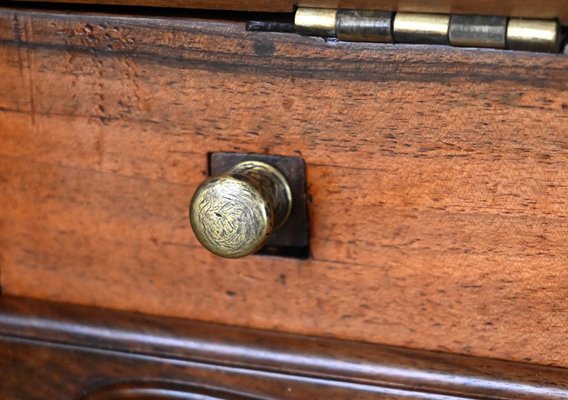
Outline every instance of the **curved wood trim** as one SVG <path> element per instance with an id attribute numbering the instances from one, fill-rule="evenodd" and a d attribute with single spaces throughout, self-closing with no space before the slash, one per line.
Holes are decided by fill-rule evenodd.
<path id="1" fill-rule="evenodd" d="M 141 355 L 251 370 L 264 374 L 281 374 L 345 384 L 362 384 L 366 386 L 399 389 L 411 392 L 470 398 L 499 399 L 545 399 L 568 398 L 568 370 L 564 369 L 392 347 L 301 336 L 129 313 L 10 297 L 0 299 L 0 335 L 7 337 Z"/>
<path id="2" fill-rule="evenodd" d="M 195 385 L 191 385 L 168 382 L 126 382 L 128 383 L 111 384 L 97 389 L 86 395 L 82 400 L 117 400 L 138 399 L 161 400 L 255 400 L 254 397 L 240 395 L 225 391 L 202 387 Z"/>

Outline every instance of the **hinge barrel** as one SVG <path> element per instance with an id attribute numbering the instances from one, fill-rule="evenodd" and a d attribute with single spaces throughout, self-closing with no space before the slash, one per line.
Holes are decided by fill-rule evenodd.
<path id="1" fill-rule="evenodd" d="M 525 19 L 491 16 L 433 14 L 381 11 L 304 8 L 298 8 L 295 17 L 295 28 L 298 33 L 311 36 L 334 37 L 340 40 L 390 43 L 435 44 L 469 47 L 477 47 L 545 52 L 560 52 L 560 26 L 557 21 L 551 20 Z"/>

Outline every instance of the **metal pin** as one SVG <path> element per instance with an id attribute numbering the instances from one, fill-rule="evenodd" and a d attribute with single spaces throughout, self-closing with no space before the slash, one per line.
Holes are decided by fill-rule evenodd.
<path id="1" fill-rule="evenodd" d="M 491 16 L 457 15 L 453 15 L 450 20 L 449 37 L 450 44 L 455 46 L 476 47 L 505 48 L 506 43 L 507 17 Z"/>
<path id="2" fill-rule="evenodd" d="M 375 11 L 349 10 L 339 10 L 337 14 L 336 29 L 337 38 L 341 40 L 352 41 L 379 42 L 393 42 L 392 32 L 393 12 Z"/>
<path id="3" fill-rule="evenodd" d="M 507 48 L 517 50 L 548 52 L 559 52 L 559 26 L 556 21 L 531 19 L 510 19 L 508 24 L 507 33 Z"/>
<path id="4" fill-rule="evenodd" d="M 396 42 L 411 43 L 438 44 L 448 44 L 448 35 L 450 16 L 439 14 L 429 14 L 407 13 L 400 12 L 395 15 L 394 22 L 394 38 Z"/>
<path id="5" fill-rule="evenodd" d="M 296 30 L 299 34 L 306 35 L 328 37 L 335 37 L 336 31 L 336 21 L 337 9 L 302 8 L 298 8 L 295 15 L 295 24 Z"/>

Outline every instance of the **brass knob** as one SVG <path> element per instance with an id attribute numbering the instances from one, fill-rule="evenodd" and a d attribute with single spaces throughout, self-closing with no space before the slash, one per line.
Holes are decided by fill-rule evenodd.
<path id="1" fill-rule="evenodd" d="M 193 231 L 202 245 L 215 254 L 228 258 L 239 258 L 256 252 L 262 248 L 271 234 L 285 223 L 292 209 L 292 194 L 286 178 L 275 168 L 268 164 L 256 161 L 245 161 L 238 164 L 225 175 L 211 177 L 198 187 L 191 201 L 190 210 L 190 220 Z"/>

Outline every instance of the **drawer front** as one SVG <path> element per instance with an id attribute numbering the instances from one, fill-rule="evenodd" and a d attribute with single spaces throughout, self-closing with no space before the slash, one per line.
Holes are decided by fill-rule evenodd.
<path id="1" fill-rule="evenodd" d="M 290 34 L 246 33 L 243 24 L 186 19 L 51 13 L 1 9 L 0 14 L 0 257 L 3 293 L 285 331 L 568 366 L 568 349 L 564 346 L 568 290 L 568 60 L 567 56 L 433 47 L 331 43 Z M 197 185 L 207 177 L 207 153 L 219 151 L 264 153 L 303 157 L 307 164 L 312 257 L 307 260 L 259 256 L 227 261 L 207 253 L 193 236 L 188 221 L 188 202 Z"/>

